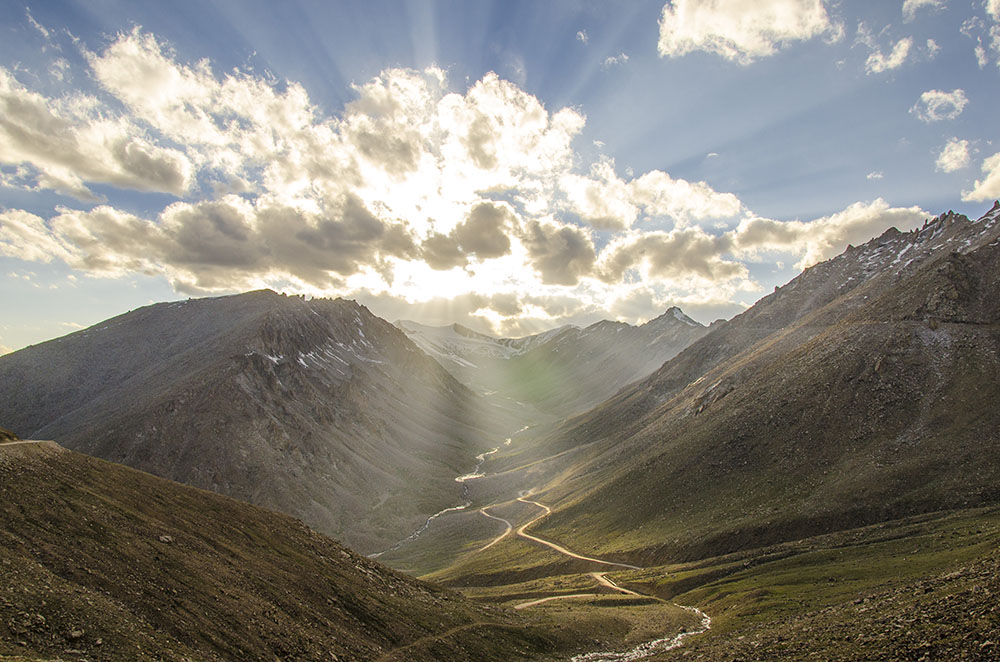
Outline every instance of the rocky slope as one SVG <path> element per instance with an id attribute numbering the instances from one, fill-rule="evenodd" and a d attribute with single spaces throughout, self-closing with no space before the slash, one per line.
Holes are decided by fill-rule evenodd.
<path id="1" fill-rule="evenodd" d="M 263 291 L 234 296 L 155 305 L 133 311 L 77 333 L 0 357 L 0 421 L 22 437 L 55 439 L 69 448 L 291 514 L 365 552 L 375 551 L 409 534 L 429 515 L 461 501 L 461 488 L 452 478 L 470 469 L 476 454 L 489 447 L 489 419 L 477 397 L 412 344 L 399 330 L 350 300 L 306 300 Z"/>
<path id="2" fill-rule="evenodd" d="M 893 231 L 808 270 L 737 318 L 718 327 L 647 378 L 574 421 L 541 445 L 546 453 L 579 447 L 571 466 L 556 464 L 546 499 L 561 506 L 539 530 L 587 549 L 625 553 L 642 560 L 692 558 L 762 545 L 928 511 L 1000 502 L 1000 410 L 993 405 L 1000 393 L 1000 211 L 1000 204 L 976 222 L 950 212 L 907 234 Z"/>
<path id="3" fill-rule="evenodd" d="M 672 307 L 656 318 L 638 326 L 604 320 L 584 328 L 564 326 L 536 335 L 515 339 L 498 339 L 472 331 L 458 324 L 447 327 L 430 327 L 407 321 L 396 323 L 415 343 L 432 356 L 461 381 L 481 393 L 516 403 L 523 413 L 525 406 L 535 407 L 542 416 L 564 417 L 586 409 L 606 399 L 627 384 L 647 375 L 707 332 L 707 328 L 688 317 L 678 308 Z"/>
<path id="4" fill-rule="evenodd" d="M 286 516 L 65 450 L 49 442 L 0 446 L 0 659 L 49 660 L 246 660 L 534 660 L 566 643 L 535 628 L 512 612 L 472 603 L 458 595 L 392 571 L 345 548 Z"/>

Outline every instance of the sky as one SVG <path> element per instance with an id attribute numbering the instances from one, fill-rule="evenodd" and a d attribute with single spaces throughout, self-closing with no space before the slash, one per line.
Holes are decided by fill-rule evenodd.
<path id="1" fill-rule="evenodd" d="M 494 335 L 521 336 L 563 324 L 615 319 L 639 324 L 676 305 L 703 323 L 737 314 L 809 266 L 894 227 L 906 231 L 949 209 L 979 218 L 1000 194 L 1000 0 L 752 0 L 384 2 L 210 0 L 161 2 L 105 1 L 3 2 L 0 12 L 0 354 L 55 337 L 149 303 L 270 288 L 291 294 L 353 297 L 384 318 L 439 324 L 458 322 Z"/>

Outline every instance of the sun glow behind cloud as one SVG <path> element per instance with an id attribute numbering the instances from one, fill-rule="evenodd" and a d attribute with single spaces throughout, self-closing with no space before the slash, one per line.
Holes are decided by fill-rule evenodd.
<path id="1" fill-rule="evenodd" d="M 905 230 L 928 216 L 918 208 L 894 208 L 880 199 L 808 222 L 761 219 L 732 193 L 656 170 L 622 175 L 611 157 L 582 160 L 577 142 L 586 125 L 585 108 L 547 108 L 522 86 L 491 73 L 460 86 L 440 68 L 390 68 L 354 87 L 355 99 L 333 114 L 321 112 L 302 85 L 242 70 L 220 74 L 210 61 L 184 62 L 158 37 L 138 28 L 115 36 L 102 50 L 83 50 L 82 67 L 55 69 L 75 80 L 95 79 L 99 87 L 50 96 L 0 68 L 0 101 L 7 121 L 0 130 L 0 159 L 17 169 L 4 172 L 5 186 L 59 192 L 77 199 L 45 216 L 15 208 L 0 212 L 0 253 L 30 261 L 60 261 L 87 274 L 114 277 L 137 273 L 165 276 L 180 293 L 215 293 L 267 286 L 316 294 L 356 296 L 385 306 L 453 301 L 455 310 L 481 317 L 498 332 L 514 334 L 608 310 L 631 321 L 654 316 L 670 303 L 736 308 L 736 294 L 761 291 L 747 265 L 767 254 L 789 255 L 804 266 L 894 224 Z M 742 63 L 772 54 L 785 43 L 824 34 L 835 39 L 840 29 L 818 2 L 787 2 L 793 13 L 751 12 L 755 29 L 717 52 Z M 167 195 L 171 200 L 147 215 L 104 199 L 105 187 Z M 715 43 L 699 13 L 687 39 L 700 47 Z"/>

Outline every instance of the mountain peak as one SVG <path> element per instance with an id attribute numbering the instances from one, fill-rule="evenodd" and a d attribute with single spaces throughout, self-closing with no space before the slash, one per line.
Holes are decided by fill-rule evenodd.
<path id="1" fill-rule="evenodd" d="M 642 325 L 643 327 L 661 323 L 681 323 L 688 326 L 697 327 L 701 327 L 705 326 L 688 317 L 678 306 L 670 306 L 664 313 Z"/>

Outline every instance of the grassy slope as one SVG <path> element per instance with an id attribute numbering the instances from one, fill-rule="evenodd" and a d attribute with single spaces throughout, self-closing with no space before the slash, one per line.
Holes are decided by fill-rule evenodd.
<path id="1" fill-rule="evenodd" d="M 682 602 L 701 606 L 713 616 L 713 632 L 687 645 L 689 656 L 710 660 L 970 660 L 996 660 L 1000 654 L 1000 608 L 995 596 L 1000 588 L 1000 510 L 942 512 L 686 565 L 672 566 L 645 573 L 632 573 L 633 582 Z"/>
<path id="2" fill-rule="evenodd" d="M 104 660 L 265 659 L 380 660 L 387 651 L 410 645 L 399 660 L 455 659 L 498 660 L 538 658 L 577 639 L 572 633 L 551 636 L 510 611 L 474 604 L 456 594 L 398 574 L 349 551 L 288 517 L 73 453 L 48 443 L 0 448 L 0 563 L 5 581 L 0 582 L 0 655 L 45 659 L 81 654 Z"/>

